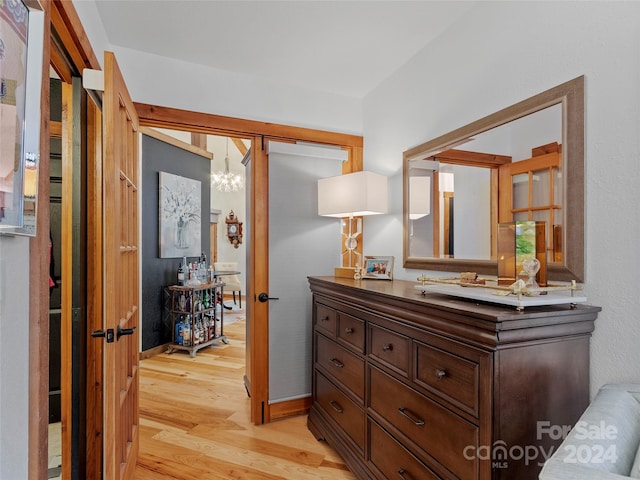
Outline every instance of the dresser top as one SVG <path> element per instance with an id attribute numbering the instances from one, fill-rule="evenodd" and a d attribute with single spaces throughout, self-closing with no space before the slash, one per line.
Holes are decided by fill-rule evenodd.
<path id="1" fill-rule="evenodd" d="M 561 335 L 572 335 L 589 333 L 593 330 L 596 317 L 601 308 L 589 305 L 556 305 L 527 307 L 524 311 L 518 311 L 515 307 L 500 305 L 433 293 L 423 294 L 416 288 L 417 282 L 402 280 L 378 280 L 366 279 L 358 280 L 328 276 L 324 277 L 309 277 L 311 291 L 328 299 L 377 314 L 386 315 L 403 322 L 477 339 L 484 338 L 479 342 L 494 345 L 498 343 L 546 338 Z"/>

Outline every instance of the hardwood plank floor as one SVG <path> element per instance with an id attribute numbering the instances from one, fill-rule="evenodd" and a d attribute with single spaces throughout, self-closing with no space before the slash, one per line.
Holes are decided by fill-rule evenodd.
<path id="1" fill-rule="evenodd" d="M 324 442 L 317 441 L 306 427 L 306 415 L 280 420 L 266 425 L 256 426 L 250 423 L 250 401 L 244 388 L 243 377 L 245 370 L 245 321 L 240 321 L 224 327 L 230 343 L 200 350 L 194 359 L 185 352 L 176 352 L 170 355 L 160 354 L 140 362 L 140 450 L 136 472 L 136 480 L 193 480 L 213 479 L 280 480 L 354 479 L 338 455 Z"/>

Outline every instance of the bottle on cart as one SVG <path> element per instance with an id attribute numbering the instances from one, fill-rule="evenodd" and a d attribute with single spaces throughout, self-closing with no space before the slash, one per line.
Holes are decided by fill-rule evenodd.
<path id="1" fill-rule="evenodd" d="M 197 276 L 197 267 L 195 263 L 190 266 L 189 271 L 189 277 L 187 283 L 187 285 L 199 285 L 200 283 Z"/>
<path id="2" fill-rule="evenodd" d="M 211 316 L 209 314 L 207 317 L 207 326 L 206 324 L 207 332 L 207 339 L 210 340 L 214 339 L 215 335 L 214 334 L 214 329 L 215 323 Z"/>
<path id="3" fill-rule="evenodd" d="M 210 340 L 209 336 L 208 335 L 208 326 L 209 322 L 208 317 L 206 314 L 203 317 L 201 327 L 202 325 L 203 338 L 203 342 L 206 342 Z"/>
<path id="4" fill-rule="evenodd" d="M 192 346 L 196 346 L 200 344 L 200 332 L 199 325 L 198 321 L 194 321 L 192 329 L 192 335 L 193 341 Z"/>
<path id="5" fill-rule="evenodd" d="M 190 317 L 188 315 L 184 323 L 183 332 L 183 345 L 186 346 L 192 346 L 192 331 Z"/>
<path id="6" fill-rule="evenodd" d="M 202 319 L 200 319 L 198 323 L 198 327 L 199 341 L 201 343 L 205 343 L 207 339 L 206 340 L 206 336 L 204 328 L 204 324 Z"/>
<path id="7" fill-rule="evenodd" d="M 177 284 L 182 287 L 185 283 L 185 272 L 182 264 L 179 264 L 179 266 L 177 272 Z"/>
<path id="8" fill-rule="evenodd" d="M 199 328 L 199 337 L 200 343 L 204 343 L 206 341 L 206 337 L 204 329 L 204 325 L 202 320 L 199 320 L 198 326 Z"/>
<path id="9" fill-rule="evenodd" d="M 210 320 L 209 331 L 209 335 L 210 339 L 215 339 L 216 337 L 216 332 L 215 317 L 211 315 Z"/>
<path id="10" fill-rule="evenodd" d="M 176 323 L 175 328 L 175 337 L 174 339 L 176 344 L 181 345 L 183 345 L 184 320 L 181 317 L 180 320 Z"/>

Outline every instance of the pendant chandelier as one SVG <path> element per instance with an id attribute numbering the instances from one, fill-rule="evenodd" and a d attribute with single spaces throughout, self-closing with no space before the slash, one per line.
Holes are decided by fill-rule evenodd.
<path id="1" fill-rule="evenodd" d="M 242 189 L 244 183 L 242 175 L 229 172 L 229 162 L 228 149 L 229 139 L 227 136 L 226 143 L 226 155 L 224 160 L 225 164 L 225 171 L 219 171 L 212 175 L 212 183 L 219 191 L 226 192 L 234 192 Z"/>

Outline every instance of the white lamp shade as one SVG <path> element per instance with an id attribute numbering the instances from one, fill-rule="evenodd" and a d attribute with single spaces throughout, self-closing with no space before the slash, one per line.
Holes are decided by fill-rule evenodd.
<path id="1" fill-rule="evenodd" d="M 439 188 L 440 192 L 449 192 L 454 193 L 454 176 L 453 172 L 439 171 Z"/>
<path id="2" fill-rule="evenodd" d="M 318 180 L 318 214 L 322 216 L 339 217 L 360 216 L 387 213 L 387 177 L 369 171 L 362 171 L 353 173 L 321 179 Z"/>
<path id="3" fill-rule="evenodd" d="M 428 176 L 411 176 L 409 179 L 409 199 L 410 203 L 409 208 L 409 218 L 412 220 L 416 220 L 430 214 L 431 184 L 431 178 Z"/>

